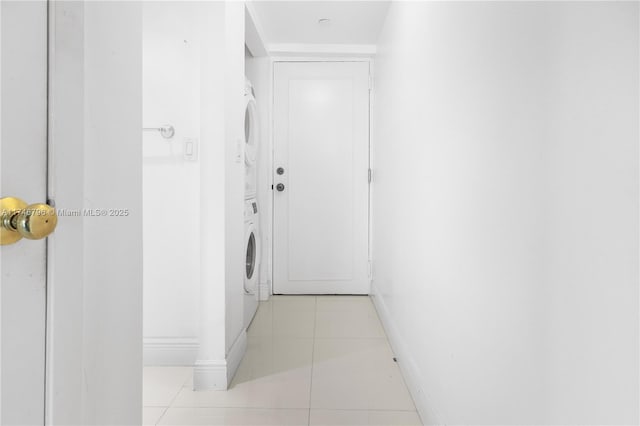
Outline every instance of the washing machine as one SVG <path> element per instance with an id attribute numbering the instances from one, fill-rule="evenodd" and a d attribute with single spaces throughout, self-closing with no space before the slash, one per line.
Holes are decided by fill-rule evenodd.
<path id="1" fill-rule="evenodd" d="M 259 214 L 257 201 L 256 197 L 245 201 L 244 221 L 245 223 L 245 254 L 244 283 L 244 326 L 248 327 L 257 311 L 259 299 L 259 273 L 261 258 L 260 236 L 259 229 Z"/>
<path id="2" fill-rule="evenodd" d="M 245 102 L 244 123 L 244 133 L 245 145 L 244 149 L 245 159 L 245 199 L 251 199 L 256 197 L 257 189 L 257 155 L 260 138 L 258 110 L 256 104 L 255 93 L 249 80 L 245 78 L 245 91 L 244 98 Z"/>

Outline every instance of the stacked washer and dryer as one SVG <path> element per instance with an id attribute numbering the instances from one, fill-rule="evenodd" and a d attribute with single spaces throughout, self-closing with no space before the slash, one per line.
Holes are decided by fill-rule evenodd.
<path id="1" fill-rule="evenodd" d="M 260 141 L 260 133 L 258 115 L 254 90 L 250 82 L 246 79 L 244 96 L 245 102 L 244 128 L 245 144 L 245 205 L 244 212 L 245 234 L 245 248 L 246 258 L 244 276 L 244 327 L 248 326 L 256 313 L 259 299 L 259 274 L 261 258 L 259 223 L 259 208 L 257 200 L 257 159 Z"/>

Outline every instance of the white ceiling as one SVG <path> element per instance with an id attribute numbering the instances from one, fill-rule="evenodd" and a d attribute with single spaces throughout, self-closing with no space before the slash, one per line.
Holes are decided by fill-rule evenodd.
<path id="1" fill-rule="evenodd" d="M 376 44 L 390 1 L 253 1 L 252 5 L 263 31 L 266 44 Z M 319 18 L 328 18 L 332 20 L 327 24 L 318 24 Z"/>

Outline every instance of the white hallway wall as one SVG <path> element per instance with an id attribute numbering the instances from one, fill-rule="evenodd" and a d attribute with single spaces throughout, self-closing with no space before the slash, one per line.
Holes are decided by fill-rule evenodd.
<path id="1" fill-rule="evenodd" d="M 244 276 L 246 257 L 244 242 L 244 130 L 244 96 L 245 78 L 244 74 L 245 38 L 245 11 L 244 2 L 226 2 L 224 7 L 225 43 L 225 54 L 223 62 L 225 71 L 224 89 L 225 101 L 225 135 L 224 139 L 225 201 L 224 239 L 225 273 L 225 350 L 227 361 L 232 366 L 228 373 L 232 376 L 239 363 L 244 350 L 246 335 L 243 322 L 244 284 Z M 220 66 L 218 62 L 212 66 Z M 231 381 L 229 375 L 226 380 Z"/>
<path id="2" fill-rule="evenodd" d="M 143 2 L 143 125 L 149 128 L 171 123 L 177 131 L 172 139 L 165 139 L 157 132 L 143 132 L 144 270 L 144 316 L 145 362 L 151 364 L 186 364 L 195 362 L 199 327 L 200 257 L 200 160 L 192 161 L 185 159 L 183 154 L 185 137 L 201 141 L 200 87 L 202 30 L 200 24 L 200 5 L 196 2 Z"/>
<path id="3" fill-rule="evenodd" d="M 423 421 L 451 424 L 638 424 L 638 213 L 638 130 L 639 126 L 638 3 L 392 3 L 380 40 L 376 66 L 373 159 L 374 164 L 373 249 L 375 298 L 395 342 L 401 367 L 410 372 Z"/>
<path id="4" fill-rule="evenodd" d="M 244 8 L 242 3 L 210 2 L 145 2 L 143 6 L 144 24 L 144 107 L 143 118 L 145 127 L 173 123 L 177 132 L 170 143 L 153 132 L 145 132 L 143 145 L 144 197 L 144 326 L 145 364 L 188 365 L 198 362 L 197 387 L 226 387 L 226 381 L 243 351 L 242 314 L 244 248 L 242 135 L 243 121 Z M 183 160 L 183 138 L 198 138 L 198 161 Z M 227 361 L 235 341 L 234 359 L 227 369 Z"/>

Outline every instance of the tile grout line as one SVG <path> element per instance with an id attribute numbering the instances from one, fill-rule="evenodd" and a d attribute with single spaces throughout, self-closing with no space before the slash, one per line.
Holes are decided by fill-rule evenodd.
<path id="1" fill-rule="evenodd" d="M 164 409 L 162 413 L 155 423 L 153 424 L 156 426 L 160 423 L 162 419 L 168 410 L 170 406 L 166 406 L 168 407 L 163 407 Z"/>
<path id="2" fill-rule="evenodd" d="M 185 386 L 189 381 L 189 377 L 188 377 L 181 383 L 180 387 L 171 400 L 168 405 L 163 412 L 154 425 L 158 425 L 160 423 L 164 416 L 167 412 L 173 405 L 175 401 Z M 191 375 L 193 375 L 193 368 L 191 368 Z"/>
<path id="3" fill-rule="evenodd" d="M 318 310 L 317 306 L 318 304 L 318 300 L 317 295 L 314 299 L 314 319 L 313 324 L 312 347 L 311 361 L 310 378 L 309 406 L 308 412 L 307 425 L 310 426 L 311 414 L 312 399 L 313 387 L 313 381 L 315 352 L 316 334 L 317 318 Z"/>
<path id="4" fill-rule="evenodd" d="M 324 340 L 345 341 L 350 341 L 367 340 L 371 342 L 383 340 L 390 347 L 390 343 L 385 331 L 383 337 L 327 337 L 323 338 L 318 336 L 317 329 L 319 321 L 319 301 L 318 297 L 314 297 L 313 317 L 311 338 L 312 346 L 309 388 L 310 394 L 308 399 L 307 418 L 307 425 L 311 425 L 311 415 L 313 396 L 313 385 L 316 344 Z M 249 410 L 295 410 L 297 407 L 278 407 L 266 406 L 262 407 L 256 406 L 251 407 L 245 406 L 228 406 L 208 406 L 204 407 L 200 406 L 194 407 L 185 406 L 184 408 L 207 408 L 226 409 Z M 367 411 L 369 416 L 373 412 L 393 412 L 416 413 L 416 409 L 379 409 L 345 408 L 323 408 L 327 410 L 344 412 L 355 411 Z M 168 406 L 163 407 L 162 413 L 159 417 L 156 424 L 160 424 L 167 413 L 169 408 L 177 408 L 175 402 L 189 380 L 187 377 L 182 386 L 170 401 Z M 272 308 L 270 320 L 271 326 L 270 340 L 274 344 L 276 339 L 273 331 L 275 324 L 274 317 Z M 283 337 L 284 340 L 307 340 L 309 337 Z M 401 375 L 405 388 L 404 378 Z M 272 350 L 276 348 L 273 344 Z M 300 409 L 306 408 L 301 406 Z"/>

